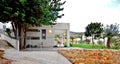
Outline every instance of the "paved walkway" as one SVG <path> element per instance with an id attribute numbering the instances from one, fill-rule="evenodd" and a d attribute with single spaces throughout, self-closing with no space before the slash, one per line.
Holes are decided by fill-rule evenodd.
<path id="1" fill-rule="evenodd" d="M 56 51 L 18 51 L 14 49 L 7 49 L 5 53 L 5 57 L 9 59 L 12 59 L 13 60 L 13 64 L 27 64 L 25 63 L 32 64 L 71 64 L 68 60 Z"/>
<path id="2" fill-rule="evenodd" d="M 13 60 L 12 64 L 71 64 L 68 60 L 56 51 L 17 51 L 16 49 L 10 48 L 6 48 L 6 45 L 3 44 L 5 44 L 3 40 L 2 42 L 0 39 L 0 47 L 5 48 L 5 52 L 4 57 L 8 58 L 9 59 Z"/>

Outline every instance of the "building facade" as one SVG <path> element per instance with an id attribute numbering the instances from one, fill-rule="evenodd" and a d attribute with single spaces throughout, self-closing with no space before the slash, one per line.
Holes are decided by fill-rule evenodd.
<path id="1" fill-rule="evenodd" d="M 57 23 L 56 25 L 52 25 L 51 27 L 51 25 L 49 26 L 35 27 L 30 27 L 27 31 L 27 42 L 26 46 L 30 45 L 39 47 L 43 46 L 41 47 L 52 47 L 58 44 L 55 40 L 55 34 L 58 34 L 62 37 L 60 37 L 61 47 L 64 43 L 64 38 L 65 36 L 67 41 L 67 45 L 68 47 L 70 42 L 68 41 L 70 40 L 69 31 L 70 26 L 69 23 Z M 66 36 L 63 35 L 66 34 Z"/>

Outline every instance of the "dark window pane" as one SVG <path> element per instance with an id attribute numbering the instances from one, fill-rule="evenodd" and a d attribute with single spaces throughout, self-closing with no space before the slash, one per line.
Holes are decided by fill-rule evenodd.
<path id="1" fill-rule="evenodd" d="M 46 39 L 46 29 L 42 29 L 42 39 Z"/>
<path id="2" fill-rule="evenodd" d="M 27 40 L 31 40 L 29 39 L 34 40 L 39 40 L 41 38 L 39 37 L 33 37 L 29 36 L 28 35 Z"/>

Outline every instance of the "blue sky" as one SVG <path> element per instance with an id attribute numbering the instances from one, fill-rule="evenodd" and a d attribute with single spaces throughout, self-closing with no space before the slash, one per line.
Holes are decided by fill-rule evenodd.
<path id="1" fill-rule="evenodd" d="M 65 5 L 64 4 L 64 8 L 65 8 L 63 12 L 60 12 L 65 14 L 66 15 L 62 18 L 57 20 L 59 22 L 70 23 L 70 30 L 72 31 L 79 32 L 83 32 L 85 31 L 85 27 L 88 26 L 86 25 L 92 22 L 100 22 L 104 24 L 104 25 L 109 24 L 117 23 L 120 24 L 120 0 L 65 0 L 67 1 Z"/>

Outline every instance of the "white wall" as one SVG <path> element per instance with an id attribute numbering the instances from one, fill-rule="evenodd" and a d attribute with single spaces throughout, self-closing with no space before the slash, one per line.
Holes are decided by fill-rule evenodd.
<path id="1" fill-rule="evenodd" d="M 18 45 L 19 47 L 17 40 L 15 39 L 13 39 L 5 35 L 1 34 L 1 38 L 8 41 L 11 45 L 17 49 L 19 48 Z"/>
<path id="2" fill-rule="evenodd" d="M 3 25 L 7 26 L 5 27 L 8 28 L 12 29 L 11 22 L 5 23 L 1 23 L 0 21 L 0 29 L 3 29 Z"/>
<path id="3" fill-rule="evenodd" d="M 3 23 L 0 22 L 0 29 L 3 29 Z"/>
<path id="4" fill-rule="evenodd" d="M 41 31 L 39 32 L 27 32 L 27 36 L 31 36 L 32 38 L 32 36 L 36 37 L 40 37 L 39 41 L 38 39 L 36 40 L 27 40 L 27 44 L 35 45 L 40 46 L 43 41 L 43 46 L 54 46 L 54 31 L 52 27 L 50 26 L 44 26 L 42 27 L 32 27 L 29 29 L 39 29 Z M 46 29 L 46 39 L 42 39 L 42 29 Z M 52 33 L 49 33 L 48 30 L 52 30 Z"/>
<path id="5" fill-rule="evenodd" d="M 55 41 L 54 37 L 55 31 L 56 29 L 61 30 L 69 30 L 70 26 L 69 27 L 69 23 L 57 23 L 56 25 L 52 26 L 48 26 L 36 27 L 32 27 L 29 29 L 38 29 L 41 31 L 39 32 L 27 32 L 27 36 L 33 36 L 40 37 L 40 39 L 38 40 L 27 40 L 27 44 L 35 45 L 39 45 L 38 46 L 42 43 L 40 42 L 43 42 L 43 46 L 47 46 L 45 47 L 50 46 L 54 46 L 54 39 Z M 42 29 L 46 29 L 46 39 L 42 39 Z M 50 33 L 47 31 L 52 30 L 52 32 Z"/>

